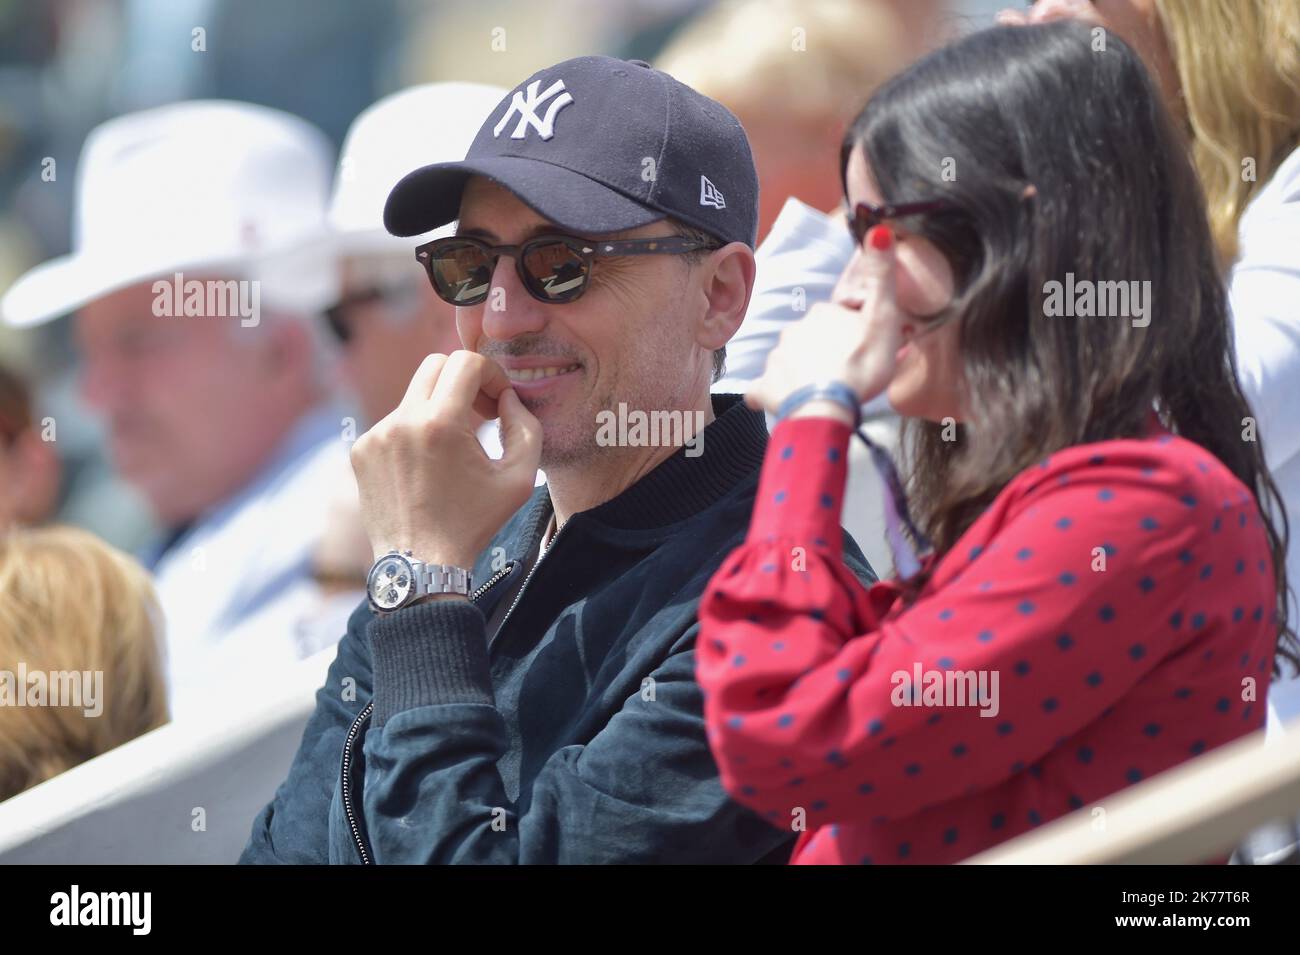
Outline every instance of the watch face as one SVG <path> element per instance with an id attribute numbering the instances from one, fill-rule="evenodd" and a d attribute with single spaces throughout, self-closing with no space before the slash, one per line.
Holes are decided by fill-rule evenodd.
<path id="1" fill-rule="evenodd" d="M 367 584 L 369 595 L 374 605 L 383 610 L 395 609 L 403 604 L 410 594 L 414 585 L 411 565 L 405 558 L 397 555 L 386 555 L 372 568 Z"/>

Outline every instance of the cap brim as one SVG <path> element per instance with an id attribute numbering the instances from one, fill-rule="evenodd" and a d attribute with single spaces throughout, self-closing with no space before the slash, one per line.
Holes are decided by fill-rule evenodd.
<path id="1" fill-rule="evenodd" d="M 384 225 L 393 235 L 405 237 L 419 235 L 458 219 L 462 193 L 470 177 L 476 175 L 495 181 L 556 226 L 579 233 L 596 235 L 631 229 L 664 219 L 665 215 L 583 174 L 536 159 L 513 157 L 495 157 L 425 166 L 405 176 L 391 191 L 384 208 Z"/>

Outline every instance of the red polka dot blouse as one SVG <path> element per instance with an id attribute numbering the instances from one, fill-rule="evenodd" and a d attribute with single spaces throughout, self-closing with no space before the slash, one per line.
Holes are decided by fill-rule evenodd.
<path id="1" fill-rule="evenodd" d="M 1067 449 L 1016 476 L 946 555 L 925 562 L 934 572 L 915 600 L 905 606 L 897 580 L 884 580 L 866 590 L 841 562 L 840 519 L 850 428 L 829 418 L 784 420 L 772 433 L 747 542 L 726 558 L 703 597 L 697 663 L 709 737 L 727 792 L 777 825 L 799 831 L 793 863 L 946 863 L 960 860 L 1261 727 L 1276 637 L 1274 573 L 1264 527 L 1251 492 L 1207 451 L 1156 426 L 1144 439 L 1109 441 Z"/>

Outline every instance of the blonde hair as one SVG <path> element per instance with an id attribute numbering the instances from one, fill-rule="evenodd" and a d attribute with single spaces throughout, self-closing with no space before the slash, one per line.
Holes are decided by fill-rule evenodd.
<path id="1" fill-rule="evenodd" d="M 1212 230 L 1223 267 L 1234 263 L 1238 252 L 1238 225 L 1245 208 L 1300 142 L 1300 0 L 1154 0 L 1165 30 L 1180 85 L 1192 140 L 1192 155 L 1205 193 Z M 1254 178 L 1246 179 L 1244 162 L 1254 160 Z"/>
<path id="2" fill-rule="evenodd" d="M 855 0 L 724 0 L 692 19 L 673 37 L 655 62 L 658 68 L 737 113 L 811 118 L 828 116 L 847 126 L 878 84 L 904 65 L 899 25 L 891 11 L 883 5 Z"/>
<path id="3" fill-rule="evenodd" d="M 27 674 L 102 672 L 102 713 L 90 716 L 81 705 L 0 706 L 0 801 L 168 722 L 162 666 L 161 613 L 148 574 L 137 562 L 85 531 L 69 527 L 18 529 L 0 535 L 0 668 L 12 674 L 22 665 Z M 27 686 L 16 682 L 17 693 L 27 695 Z"/>

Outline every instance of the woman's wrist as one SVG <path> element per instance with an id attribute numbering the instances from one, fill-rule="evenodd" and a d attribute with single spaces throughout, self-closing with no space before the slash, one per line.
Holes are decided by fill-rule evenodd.
<path id="1" fill-rule="evenodd" d="M 806 417 L 810 415 L 799 413 L 814 405 L 818 410 L 812 413 L 818 417 L 832 417 L 843 422 L 856 429 L 861 421 L 860 403 L 857 394 L 843 381 L 830 381 L 822 383 L 806 385 L 791 392 L 780 404 L 776 412 L 776 417 L 779 421 L 794 416 Z M 832 413 L 832 409 L 839 409 L 839 413 Z"/>

